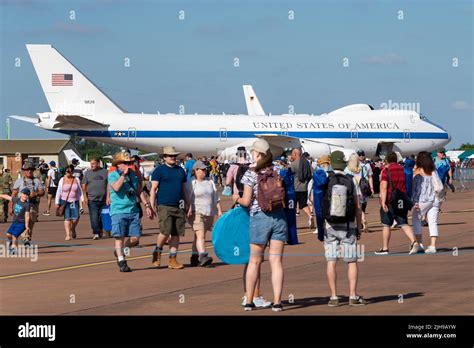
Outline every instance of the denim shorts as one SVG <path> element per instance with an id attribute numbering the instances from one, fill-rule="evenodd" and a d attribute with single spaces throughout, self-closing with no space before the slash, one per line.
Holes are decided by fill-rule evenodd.
<path id="1" fill-rule="evenodd" d="M 280 209 L 274 212 L 268 212 L 258 211 L 252 216 L 250 216 L 250 244 L 265 245 L 270 240 L 277 240 L 286 242 L 288 237 L 288 228 L 284 209 Z"/>
<path id="2" fill-rule="evenodd" d="M 139 214 L 137 211 L 136 213 L 129 213 L 115 214 L 111 216 L 112 224 L 112 237 L 116 238 L 131 237 L 141 237 L 140 221 Z"/>
<path id="3" fill-rule="evenodd" d="M 64 216 L 65 221 L 66 220 L 78 220 L 80 216 L 79 212 L 80 208 L 80 206 L 79 201 L 73 202 L 65 202 L 65 201 L 61 199 L 60 202 L 61 206 L 62 205 L 66 203 L 65 207 Z"/>

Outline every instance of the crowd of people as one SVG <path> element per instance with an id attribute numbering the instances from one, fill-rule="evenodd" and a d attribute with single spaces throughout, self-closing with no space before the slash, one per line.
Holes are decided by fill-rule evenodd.
<path id="1" fill-rule="evenodd" d="M 340 150 L 314 160 L 299 147 L 276 159 L 265 139 L 257 139 L 249 150 L 241 146 L 237 150 L 235 163 L 221 162 L 215 157 L 194 159 L 191 153 L 186 154 L 185 161 L 178 163 L 179 154 L 172 145 L 164 147 L 162 161 L 148 176 L 140 165 L 142 159 L 127 152 L 115 153 L 110 168 L 102 168 L 100 159 L 93 158 L 87 171 L 80 170 L 77 160 L 60 170 L 52 160 L 48 165 L 43 162 L 37 167 L 29 160 L 23 164 L 21 177 L 15 180 L 0 167 L 0 212 L 4 223 L 9 212 L 14 218 L 7 232 L 10 252 L 14 253 L 21 239 L 26 247 L 31 244 L 34 226 L 38 219 L 40 198 L 47 195 L 47 208 L 42 215 L 50 215 L 53 201 L 56 215 L 64 218 L 65 241 L 77 238 L 76 229 L 85 206 L 88 208 L 92 237 L 95 241 L 108 233 L 114 240 L 114 252 L 120 272 L 131 272 L 127 262 L 125 248 L 138 247 L 142 233 L 142 217 L 159 220 L 159 230 L 150 261 L 156 267 L 160 267 L 165 244 L 169 249 L 168 269 L 181 269 L 185 267 L 178 259 L 180 240 L 184 235 L 186 223 L 191 226 L 194 235 L 190 266 L 209 267 L 214 261 L 206 251 L 206 234 L 212 231 L 215 220 L 223 214 L 218 188 L 223 187 L 223 196 L 231 196 L 235 206 L 247 207 L 249 214 L 250 258 L 244 269 L 244 293 L 242 305 L 246 311 L 259 307 L 271 307 L 273 311 L 281 311 L 283 307 L 281 301 L 284 282 L 283 257 L 289 231 L 286 209 L 294 209 L 296 215 L 303 213 L 308 219 L 308 228 L 313 229 L 324 246 L 327 265 L 327 275 L 330 291 L 329 306 L 338 306 L 336 263 L 341 256 L 348 265 L 349 293 L 349 305 L 358 307 L 368 302 L 357 293 L 358 270 L 357 265 L 358 257 L 357 245 L 363 232 L 368 233 L 369 228 L 365 213 L 371 197 L 378 195 L 382 233 L 382 246 L 375 255 L 388 255 L 392 228 L 399 227 L 409 239 L 408 254 L 435 253 L 439 236 L 438 217 L 449 186 L 454 192 L 452 165 L 441 148 L 434 159 L 427 151 L 404 159 L 394 152 L 388 153 L 383 161 L 379 158 L 368 160 L 362 149 L 348 158 Z M 273 291 L 273 301 L 267 301 L 260 295 L 260 270 L 267 248 Z M 430 244 L 425 248 L 422 242 L 422 225 L 429 226 Z M 293 175 L 294 187 L 286 187 L 281 175 L 283 170 Z M 284 198 L 290 188 L 295 194 L 294 207 L 289 207 Z M 110 214 L 111 226 L 106 228 L 103 219 L 106 208 Z M 413 228 L 408 221 L 408 212 L 412 212 Z"/>

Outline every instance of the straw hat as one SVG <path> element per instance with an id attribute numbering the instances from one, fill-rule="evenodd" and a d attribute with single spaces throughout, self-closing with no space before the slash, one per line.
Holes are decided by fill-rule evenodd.
<path id="1" fill-rule="evenodd" d="M 119 164 L 127 162 L 131 162 L 130 154 L 127 152 L 119 152 L 115 154 L 112 162 L 112 166 L 116 166 Z"/>

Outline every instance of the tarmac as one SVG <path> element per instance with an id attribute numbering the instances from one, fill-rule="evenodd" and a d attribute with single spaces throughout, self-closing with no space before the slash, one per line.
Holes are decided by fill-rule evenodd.
<path id="1" fill-rule="evenodd" d="M 177 259 L 186 265 L 182 270 L 167 269 L 167 256 L 163 257 L 162 267 L 158 268 L 151 266 L 151 255 L 158 231 L 158 222 L 143 218 L 144 233 L 139 248 L 132 248 L 127 264 L 134 270 L 130 273 L 120 273 L 113 254 L 113 239 L 105 238 L 96 241 L 92 240 L 88 212 L 80 218 L 77 240 L 66 241 L 62 218 L 40 216 L 34 230 L 33 240 L 38 246 L 36 257 L 11 258 L 4 255 L 0 259 L 0 315 L 265 315 L 474 315 L 473 239 L 474 223 L 474 192 L 472 188 L 463 192 L 449 193 L 439 219 L 440 235 L 437 254 L 424 254 L 408 255 L 409 241 L 400 229 L 393 230 L 389 256 L 375 256 L 373 252 L 381 247 L 382 228 L 379 222 L 379 206 L 377 198 L 370 199 L 368 205 L 369 233 L 363 233 L 359 242 L 364 253 L 359 265 L 358 293 L 371 302 L 366 307 L 348 307 L 347 266 L 342 260 L 338 262 L 338 295 L 342 297 L 342 305 L 338 307 L 327 307 L 329 293 L 323 245 L 307 226 L 307 220 L 303 212 L 298 219 L 298 236 L 300 244 L 285 247 L 284 265 L 285 279 L 283 294 L 284 311 L 277 314 L 266 308 L 244 313 L 241 305 L 243 290 L 243 265 L 224 265 L 214 254 L 209 234 L 207 248 L 215 263 L 209 268 L 189 267 L 192 232 L 188 224 Z M 261 292 L 267 300 L 272 300 L 271 276 L 269 262 L 263 262 L 261 277 Z M 6 245 L 5 232 L 9 224 L 0 224 L 1 244 Z M 428 227 L 423 227 L 424 246 L 429 244 Z M 224 210 L 229 209 L 231 203 L 229 198 L 223 197 Z M 44 198 L 40 211 L 44 211 Z"/>

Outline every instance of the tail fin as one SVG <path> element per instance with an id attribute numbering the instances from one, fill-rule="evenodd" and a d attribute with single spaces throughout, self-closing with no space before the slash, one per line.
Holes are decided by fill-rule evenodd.
<path id="1" fill-rule="evenodd" d="M 83 161 L 80 157 L 74 150 L 70 149 L 64 149 L 63 152 L 69 164 L 73 162 L 71 161 L 75 159 L 79 161 L 78 166 L 81 168 L 86 168 L 90 167 L 90 162 Z"/>
<path id="2" fill-rule="evenodd" d="M 91 116 L 107 113 L 123 113 L 124 111 L 107 96 L 73 65 L 54 48 L 50 45 L 26 45 L 28 51 L 42 88 L 52 112 L 56 112 L 61 114 Z"/>
<path id="3" fill-rule="evenodd" d="M 266 115 L 251 85 L 243 85 L 243 87 L 246 103 L 248 114 L 248 115 L 253 116 L 262 116 Z"/>

